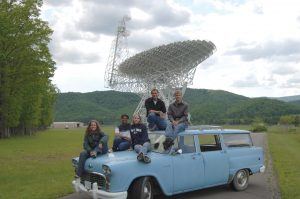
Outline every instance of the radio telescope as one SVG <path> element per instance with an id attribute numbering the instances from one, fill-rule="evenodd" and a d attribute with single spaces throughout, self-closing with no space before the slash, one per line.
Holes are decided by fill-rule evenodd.
<path id="1" fill-rule="evenodd" d="M 108 62 L 106 70 L 106 82 L 109 87 L 115 90 L 138 93 L 141 97 L 141 101 L 134 112 L 144 116 L 145 115 L 144 100 L 149 97 L 149 93 L 152 88 L 157 88 L 160 92 L 160 96 L 165 103 L 167 108 L 174 98 L 173 95 L 175 89 L 181 89 L 183 96 L 187 85 L 192 85 L 195 72 L 198 65 L 212 55 L 215 51 L 216 47 L 212 42 L 203 40 L 189 40 L 185 41 L 181 41 L 159 46 L 139 53 L 129 58 L 119 61 L 126 56 L 120 57 L 122 56 L 116 55 L 111 57 L 122 58 L 118 61 Z M 114 52 L 122 52 L 119 50 L 114 48 Z M 116 41 L 120 40 L 120 36 L 117 35 Z M 128 35 L 121 37 L 125 40 Z M 120 45 L 115 45 L 115 47 L 120 47 Z"/>

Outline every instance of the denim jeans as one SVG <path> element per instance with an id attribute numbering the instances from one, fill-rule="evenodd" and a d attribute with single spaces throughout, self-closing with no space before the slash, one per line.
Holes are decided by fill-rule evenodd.
<path id="1" fill-rule="evenodd" d="M 113 148 L 112 146 L 113 151 L 122 151 L 126 150 L 130 148 L 130 143 L 131 145 L 130 141 L 127 140 L 119 137 L 115 137 L 113 144 Z"/>
<path id="2" fill-rule="evenodd" d="M 176 138 L 180 132 L 183 132 L 187 127 L 188 126 L 184 123 L 180 123 L 175 126 L 174 127 L 170 121 L 167 122 L 166 135 L 165 133 L 166 137 L 171 137 L 173 140 L 176 139 Z"/>
<path id="3" fill-rule="evenodd" d="M 135 152 L 139 154 L 142 153 L 145 155 L 151 150 L 151 146 L 149 142 L 146 142 L 142 145 L 138 145 L 140 144 L 134 145 L 134 150 L 137 151 Z"/>
<path id="4" fill-rule="evenodd" d="M 84 170 L 85 161 L 90 157 L 90 153 L 87 151 L 85 150 L 81 152 L 79 158 L 78 166 L 76 172 L 77 175 L 80 176 L 83 174 Z M 99 154 L 106 154 L 108 152 L 108 148 L 107 145 L 103 145 L 102 149 L 101 149 L 97 146 L 92 150 L 97 152 L 97 156 Z"/>
<path id="5" fill-rule="evenodd" d="M 156 124 L 156 129 L 154 130 L 165 130 L 167 125 L 166 119 L 164 118 L 159 117 L 161 116 L 154 114 L 156 113 L 149 113 L 147 119 L 148 123 L 149 123 L 148 127 L 151 128 L 153 128 Z"/>

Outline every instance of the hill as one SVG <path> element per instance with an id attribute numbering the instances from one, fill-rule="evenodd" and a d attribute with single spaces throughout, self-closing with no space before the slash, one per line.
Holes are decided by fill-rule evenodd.
<path id="1" fill-rule="evenodd" d="M 250 98 L 225 91 L 219 90 L 195 89 L 187 89 L 183 99 L 189 104 L 189 107 L 193 124 L 217 124 L 232 123 L 236 124 L 245 123 L 250 123 L 256 118 L 261 118 L 270 123 L 276 123 L 281 115 L 294 114 L 300 114 L 300 103 L 289 103 L 274 99 L 266 98 Z M 115 91 L 95 91 L 97 92 L 83 93 L 76 93 L 72 92 L 68 93 L 59 93 L 55 109 L 55 121 L 81 121 L 86 123 L 91 119 L 96 119 L 106 124 L 114 124 L 119 122 L 119 116 L 124 113 L 131 115 L 139 103 L 140 97 L 135 94 Z"/>
<path id="2" fill-rule="evenodd" d="M 273 99 L 278 99 L 278 100 L 287 102 L 300 101 L 300 95 L 296 95 L 294 96 L 288 96 L 275 98 Z"/>

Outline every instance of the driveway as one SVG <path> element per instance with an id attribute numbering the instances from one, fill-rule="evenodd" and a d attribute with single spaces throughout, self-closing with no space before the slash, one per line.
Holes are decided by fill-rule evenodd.
<path id="1" fill-rule="evenodd" d="M 248 199 L 279 199 L 281 198 L 279 193 L 278 188 L 277 182 L 273 172 L 272 163 L 269 151 L 267 147 L 267 138 L 265 133 L 253 133 L 252 138 L 255 146 L 259 146 L 264 147 L 265 153 L 265 157 L 266 172 L 262 174 L 257 174 L 250 177 L 250 181 L 247 190 L 239 192 L 234 191 L 227 186 L 222 186 L 211 188 L 201 190 L 173 196 L 168 197 L 161 195 L 154 198 L 156 199 L 216 199 L 220 199 L 218 198 L 227 199 L 241 199 L 239 198 Z M 60 198 L 61 199 L 91 199 L 91 197 L 85 194 L 81 193 L 76 193 Z"/>

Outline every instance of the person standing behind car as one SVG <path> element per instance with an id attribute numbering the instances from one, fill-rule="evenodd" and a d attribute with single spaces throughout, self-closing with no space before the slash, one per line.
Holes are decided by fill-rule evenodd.
<path id="1" fill-rule="evenodd" d="M 131 126 L 128 122 L 129 116 L 125 114 L 121 115 L 121 123 L 115 130 L 115 138 L 114 138 L 112 150 L 115 152 L 116 151 L 121 151 L 128 150 L 130 147 L 131 142 L 130 131 Z"/>
<path id="2" fill-rule="evenodd" d="M 160 99 L 158 97 L 159 91 L 155 88 L 151 90 L 151 97 L 145 100 L 145 105 L 147 112 L 147 118 L 149 130 L 165 130 L 167 125 L 165 116 L 166 114 L 166 110 L 165 103 Z"/>
<path id="3" fill-rule="evenodd" d="M 148 136 L 147 128 L 141 121 L 141 116 L 137 114 L 133 116 L 133 123 L 131 126 L 130 132 L 132 143 L 132 148 L 138 153 L 137 158 L 139 161 L 143 161 L 146 163 L 150 163 L 151 161 L 150 157 L 146 154 L 151 150 L 150 141 L 150 140 Z"/>
<path id="4" fill-rule="evenodd" d="M 86 160 L 90 157 L 97 158 L 95 157 L 99 154 L 105 154 L 108 152 L 108 148 L 107 144 L 108 140 L 108 136 L 103 132 L 102 132 L 99 124 L 97 120 L 92 120 L 88 123 L 88 127 L 86 128 L 83 145 L 84 151 L 80 152 L 78 167 L 76 173 L 78 177 L 81 177 L 84 171 L 84 165 Z"/>

